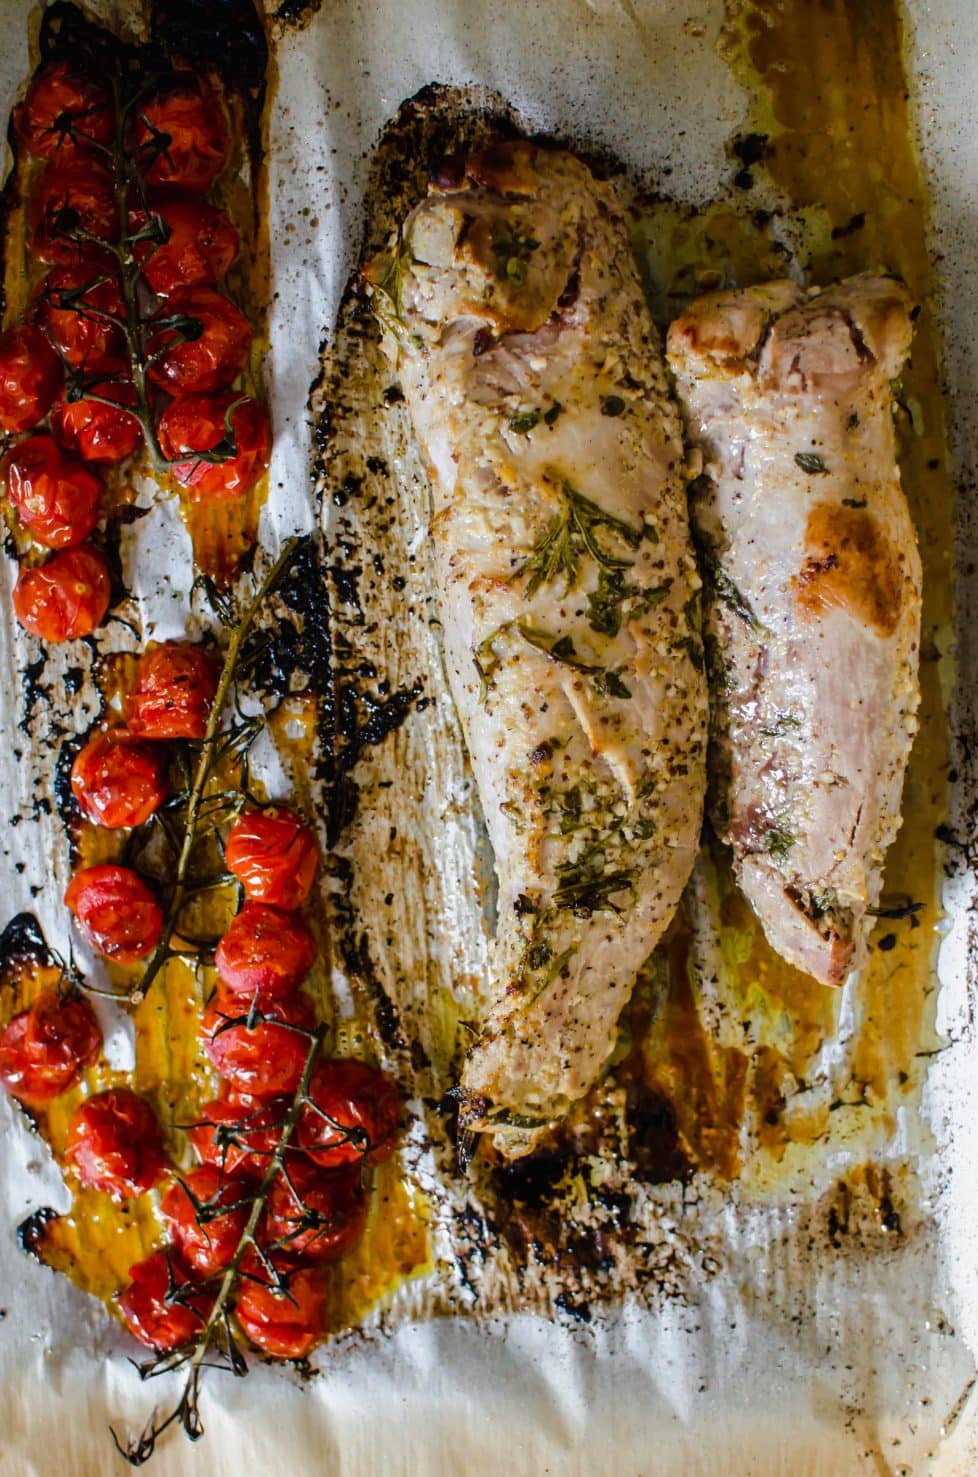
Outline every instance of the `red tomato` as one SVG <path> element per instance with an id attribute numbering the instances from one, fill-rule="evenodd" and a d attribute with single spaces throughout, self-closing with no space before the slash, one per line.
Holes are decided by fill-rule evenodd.
<path id="1" fill-rule="evenodd" d="M 126 1325 L 132 1335 L 148 1347 L 161 1351 L 170 1351 L 190 1342 L 203 1326 L 214 1300 L 203 1294 L 195 1294 L 182 1301 L 181 1297 L 186 1295 L 187 1273 L 172 1252 L 158 1251 L 128 1269 L 130 1282 L 118 1297 L 119 1308 Z"/>
<path id="2" fill-rule="evenodd" d="M 247 898 L 285 909 L 296 909 L 307 899 L 319 860 L 318 846 L 312 831 L 292 812 L 279 806 L 243 813 L 232 825 L 225 848 L 227 868 L 240 880 Z"/>
<path id="3" fill-rule="evenodd" d="M 144 958 L 152 952 L 161 937 L 163 926 L 163 913 L 156 897 L 135 871 L 115 864 L 103 864 L 84 869 L 73 878 L 65 893 L 64 902 L 76 918 L 81 931 L 99 955 L 120 963 L 130 963 Z"/>
<path id="4" fill-rule="evenodd" d="M 190 1139 L 203 1162 L 215 1166 L 222 1174 L 255 1177 L 263 1175 L 280 1136 L 282 1123 L 290 1105 L 289 1098 L 255 1099 L 243 1094 L 228 1093 L 203 1105 L 199 1122 L 188 1131 Z M 298 1152 L 287 1148 L 286 1153 Z"/>
<path id="5" fill-rule="evenodd" d="M 223 111 L 214 93 L 199 79 L 179 81 L 154 96 L 138 111 L 133 130 L 132 143 L 143 178 L 151 188 L 173 186 L 205 194 L 223 169 L 228 153 L 228 136 Z"/>
<path id="6" fill-rule="evenodd" d="M 109 607 L 111 583 L 108 567 L 103 557 L 88 545 L 83 545 L 54 554 L 44 565 L 21 570 L 13 594 L 14 611 L 20 625 L 50 644 L 90 635 L 100 623 Z"/>
<path id="7" fill-rule="evenodd" d="M 106 381 L 94 384 L 84 395 L 69 399 L 62 393 L 55 402 L 51 414 L 51 430 L 61 446 L 88 462 L 116 463 L 134 454 L 142 440 L 142 430 L 139 420 L 124 407 L 136 405 L 136 395 L 132 384 Z"/>
<path id="8" fill-rule="evenodd" d="M 166 642 L 142 654 L 139 661 L 136 683 L 126 702 L 126 717 L 130 732 L 140 737 L 157 740 L 187 739 L 198 740 L 204 738 L 218 680 L 212 656 L 203 646 L 177 642 Z"/>
<path id="9" fill-rule="evenodd" d="M 235 1008 L 245 1009 L 256 994 L 258 1007 L 263 1010 L 294 995 L 311 967 L 316 951 L 315 941 L 300 915 L 248 901 L 234 918 L 217 946 L 215 960 L 223 991 Z"/>
<path id="10" fill-rule="evenodd" d="M 395 1084 L 381 1072 L 353 1059 L 336 1059 L 321 1062 L 315 1067 L 310 1086 L 310 1103 L 303 1109 L 298 1122 L 296 1136 L 299 1144 L 322 1168 L 334 1168 L 343 1164 L 364 1160 L 371 1164 L 380 1162 L 393 1152 L 400 1120 L 400 1098 Z"/>
<path id="11" fill-rule="evenodd" d="M 80 231 L 106 242 L 115 241 L 119 229 L 112 174 L 101 164 L 86 161 L 61 163 L 56 161 L 46 165 L 31 192 L 28 215 L 32 252 L 42 261 L 52 263 L 77 261 L 79 255 L 91 254 L 91 243 L 79 237 Z"/>
<path id="12" fill-rule="evenodd" d="M 71 788 L 76 801 L 85 816 L 95 823 L 110 829 L 121 829 L 142 825 L 158 808 L 168 793 L 163 758 L 151 745 L 136 741 L 123 728 L 95 733 L 78 754 L 71 769 Z"/>
<path id="13" fill-rule="evenodd" d="M 107 92 L 94 81 L 76 71 L 69 60 L 49 62 L 36 72 L 29 85 L 23 102 L 15 111 L 16 128 L 28 151 L 36 157 L 63 160 L 85 152 L 91 143 L 107 143 L 113 131 L 112 115 Z"/>
<path id="14" fill-rule="evenodd" d="M 278 1174 L 269 1194 L 266 1233 L 268 1242 L 285 1255 L 310 1261 L 334 1261 L 342 1257 L 360 1237 L 366 1220 L 366 1202 L 359 1166 L 353 1165 L 326 1172 L 307 1159 L 298 1159 L 288 1165 L 287 1174 Z"/>
<path id="15" fill-rule="evenodd" d="M 310 1038 L 302 1031 L 309 1031 L 315 1022 L 308 1000 L 300 996 L 277 1005 L 265 1013 L 273 1019 L 257 1023 L 250 1029 L 243 1023 L 227 1027 L 227 1021 L 247 1014 L 247 1002 L 218 996 L 206 1008 L 202 1024 L 204 1049 L 215 1070 L 238 1092 L 260 1097 L 294 1092 L 299 1083 L 310 1048 Z"/>
<path id="16" fill-rule="evenodd" d="M 282 1264 L 283 1276 L 287 1278 L 287 1291 L 278 1292 L 268 1279 L 268 1274 L 256 1260 L 248 1269 L 254 1273 L 242 1279 L 237 1296 L 236 1315 L 238 1323 L 246 1337 L 259 1348 L 276 1358 L 293 1359 L 304 1357 L 327 1334 L 327 1272 L 320 1266 L 290 1268 Z"/>
<path id="17" fill-rule="evenodd" d="M 53 349 L 38 329 L 22 323 L 0 333 L 0 430 L 17 433 L 32 429 L 48 412 L 62 380 L 62 367 Z"/>
<path id="18" fill-rule="evenodd" d="M 210 287 L 203 286 L 176 291 L 153 320 L 164 324 L 175 317 L 187 320 L 184 328 L 164 327 L 150 338 L 147 346 L 150 357 L 149 374 L 152 380 L 173 395 L 220 390 L 230 384 L 247 362 L 251 339 L 251 330 L 247 320 L 234 303 Z"/>
<path id="19" fill-rule="evenodd" d="M 222 501 L 241 497 L 253 488 L 268 467 L 271 448 L 271 435 L 267 412 L 255 398 L 227 393 L 220 395 L 182 395 L 172 401 L 159 420 L 158 435 L 163 454 L 171 462 L 170 471 L 177 481 L 189 489 L 195 501 L 211 500 Z"/>
<path id="20" fill-rule="evenodd" d="M 173 1184 L 161 1201 L 160 1214 L 182 1259 L 200 1276 L 209 1277 L 225 1269 L 236 1251 L 250 1213 L 248 1201 L 251 1191 L 245 1179 L 223 1178 L 219 1170 L 211 1165 L 204 1165 Z"/>
<path id="21" fill-rule="evenodd" d="M 49 548 L 59 549 L 78 545 L 91 533 L 97 523 L 102 484 L 98 477 L 80 462 L 65 457 L 51 436 L 37 434 L 16 445 L 3 461 L 8 496 L 21 522 L 37 543 Z"/>
<path id="22" fill-rule="evenodd" d="M 73 1114 L 69 1124 L 65 1152 L 66 1161 L 73 1167 L 83 1185 L 122 1199 L 147 1192 L 162 1175 L 166 1162 L 161 1128 L 151 1105 L 128 1088 L 114 1088 L 94 1095 L 81 1104 Z"/>
<path id="23" fill-rule="evenodd" d="M 55 990 L 46 990 L 39 994 L 28 1009 L 14 1016 L 0 1036 L 0 1084 L 11 1095 L 28 1104 L 42 1104 L 67 1091 L 78 1082 L 82 1069 L 93 1064 L 101 1051 L 102 1034 L 88 1001 L 79 996 L 59 997 Z"/>
<path id="24" fill-rule="evenodd" d="M 40 289 L 38 315 L 42 328 L 66 362 L 73 368 L 94 374 L 117 374 L 128 366 L 122 327 L 103 316 L 108 314 L 121 321 L 125 315 L 118 279 L 110 265 L 88 256 L 76 262 L 55 267 L 47 276 Z"/>
<path id="25" fill-rule="evenodd" d="M 136 243 L 135 254 L 146 281 L 158 296 L 165 297 L 182 288 L 215 283 L 226 273 L 238 252 L 239 236 L 226 214 L 203 200 L 174 192 L 161 197 L 149 206 L 149 216 L 159 218 L 167 238 L 159 243 L 149 239 Z M 140 212 L 132 217 L 131 228 L 135 233 L 147 226 L 147 214 Z"/>

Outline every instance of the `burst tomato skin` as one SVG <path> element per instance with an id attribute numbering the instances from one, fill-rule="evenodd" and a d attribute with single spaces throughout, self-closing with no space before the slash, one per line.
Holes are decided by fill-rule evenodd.
<path id="1" fill-rule="evenodd" d="M 160 387 L 174 395 L 216 391 L 226 388 L 245 366 L 250 350 L 251 330 L 247 320 L 234 303 L 209 286 L 181 289 L 171 296 L 156 318 L 165 320 L 177 315 L 185 316 L 195 327 L 196 337 L 184 337 L 176 328 L 162 328 L 150 338 L 147 348 L 151 358 L 149 377 Z"/>
<path id="2" fill-rule="evenodd" d="M 83 1184 L 119 1199 L 129 1198 L 148 1191 L 164 1173 L 166 1161 L 161 1128 L 151 1105 L 128 1088 L 113 1088 L 90 1097 L 77 1108 L 69 1123 L 65 1156 Z"/>
<path id="3" fill-rule="evenodd" d="M 310 1103 L 303 1109 L 297 1124 L 296 1137 L 299 1144 L 320 1167 L 330 1169 L 355 1162 L 375 1164 L 390 1156 L 395 1146 L 400 1117 L 400 1100 L 396 1085 L 384 1074 L 354 1059 L 334 1059 L 320 1062 L 314 1070 L 310 1086 Z"/>
<path id="4" fill-rule="evenodd" d="M 152 189 L 174 187 L 197 193 L 207 193 L 223 169 L 228 155 L 228 133 L 221 106 L 213 92 L 201 81 L 194 79 L 179 82 L 151 97 L 139 111 L 134 124 L 131 142 L 146 184 Z"/>
<path id="5" fill-rule="evenodd" d="M 112 133 L 112 116 L 107 92 L 94 81 L 75 71 L 68 60 L 49 62 L 36 72 L 29 85 L 23 102 L 15 111 L 15 127 L 26 148 L 36 158 L 64 160 L 84 156 L 92 143 L 107 143 Z"/>
<path id="6" fill-rule="evenodd" d="M 258 1008 L 262 1010 L 293 997 L 310 969 L 316 953 L 315 941 L 300 915 L 254 902 L 247 902 L 234 918 L 217 946 L 215 959 L 223 996 L 237 1003 L 238 1008 L 247 1009 L 248 1003 L 257 995 Z"/>
<path id="7" fill-rule="evenodd" d="M 219 993 L 205 1010 L 201 1030 L 205 1052 L 215 1069 L 236 1092 L 256 1097 L 265 1097 L 294 1092 L 300 1081 L 310 1045 L 308 1036 L 289 1027 L 299 1027 L 308 1032 L 314 1024 L 314 1016 L 308 1001 L 300 995 L 265 1012 L 271 1019 L 259 1022 L 249 1029 L 245 1023 L 227 1026 L 227 1020 L 248 1015 L 248 1002 L 232 996 L 225 998 Z"/>
<path id="8" fill-rule="evenodd" d="M 139 421 L 126 407 L 136 405 L 135 390 L 131 384 L 107 381 L 93 384 L 90 394 L 68 400 L 63 393 L 55 400 L 51 414 L 51 429 L 58 443 L 67 451 L 76 455 L 86 462 L 116 463 L 132 455 L 142 442 L 142 430 Z"/>
<path id="9" fill-rule="evenodd" d="M 124 1321 L 131 1334 L 146 1346 L 162 1352 L 170 1351 L 190 1342 L 203 1326 L 214 1299 L 202 1295 L 194 1296 L 189 1304 L 170 1300 L 171 1276 L 176 1291 L 189 1280 L 186 1270 L 172 1252 L 158 1251 L 129 1268 L 129 1283 L 119 1296 L 118 1305 Z"/>
<path id="10" fill-rule="evenodd" d="M 279 806 L 243 813 L 232 825 L 225 848 L 225 857 L 228 868 L 240 881 L 248 899 L 284 909 L 296 909 L 308 898 L 319 860 L 318 844 L 310 828 L 290 810 Z"/>
<path id="11" fill-rule="evenodd" d="M 38 296 L 37 321 L 69 367 L 93 374 L 117 374 L 128 365 L 121 326 L 100 315 L 109 314 L 121 321 L 124 311 L 119 283 L 111 266 L 89 254 L 79 260 L 54 267 L 43 282 Z"/>
<path id="12" fill-rule="evenodd" d="M 72 236 L 79 229 L 106 242 L 115 241 L 118 227 L 112 175 L 100 163 L 81 161 L 54 161 L 46 165 L 32 191 L 28 207 L 28 222 L 33 252 L 42 261 L 49 263 L 70 263 L 91 252 L 91 244 Z"/>
<path id="13" fill-rule="evenodd" d="M 248 1180 L 223 1177 L 215 1166 L 203 1165 L 172 1185 L 161 1201 L 160 1214 L 183 1261 L 200 1276 L 209 1277 L 225 1269 L 237 1249 L 249 1215 L 247 1200 L 251 1192 Z M 198 1216 L 191 1194 L 203 1205 L 229 1207 L 223 1214 Z"/>
<path id="14" fill-rule="evenodd" d="M 241 1280 L 235 1310 L 238 1323 L 246 1337 L 256 1346 L 276 1358 L 295 1359 L 304 1357 L 327 1333 L 327 1274 L 325 1268 L 319 1265 L 291 1268 L 283 1261 L 282 1268 L 288 1279 L 288 1292 L 278 1292 L 267 1279 L 257 1260 L 248 1265 L 251 1274 Z"/>
<path id="15" fill-rule="evenodd" d="M 155 740 L 203 740 L 217 686 L 217 676 L 211 655 L 202 646 L 174 641 L 163 643 L 142 654 L 139 661 L 136 683 L 126 702 L 126 717 L 129 731 L 138 737 Z"/>
<path id="16" fill-rule="evenodd" d="M 145 958 L 152 952 L 162 935 L 163 915 L 159 902 L 137 873 L 128 868 L 113 864 L 102 864 L 82 870 L 70 882 L 64 897 L 65 904 L 74 915 L 81 931 L 101 956 L 119 963 L 130 963 Z"/>
<path id="17" fill-rule="evenodd" d="M 103 557 L 88 545 L 61 550 L 40 566 L 21 570 L 13 594 L 15 616 L 24 628 L 49 643 L 57 643 L 89 635 L 101 622 L 109 606 L 111 583 L 108 567 Z"/>
<path id="18" fill-rule="evenodd" d="M 229 392 L 221 395 L 189 394 L 177 396 L 162 414 L 158 429 L 161 448 L 171 464 L 170 471 L 177 481 L 187 488 L 195 501 L 224 501 L 242 497 L 255 486 L 268 467 L 271 449 L 271 433 L 266 409 L 254 398 Z M 217 461 L 207 460 L 201 453 L 213 452 L 224 442 L 235 453 Z M 230 423 L 231 443 L 226 422 Z"/>
<path id="19" fill-rule="evenodd" d="M 366 1200 L 359 1167 L 354 1165 L 326 1172 L 307 1159 L 300 1158 L 289 1163 L 287 1176 L 280 1173 L 273 1184 L 269 1196 L 265 1234 L 268 1242 L 284 1255 L 304 1261 L 334 1261 L 340 1259 L 359 1239 L 366 1220 Z"/>
<path id="20" fill-rule="evenodd" d="M 80 462 L 65 457 L 51 436 L 37 434 L 18 444 L 9 452 L 2 465 L 9 499 L 20 521 L 36 543 L 48 548 L 63 549 L 79 544 L 91 533 L 97 523 L 102 484 L 98 477 Z"/>
<path id="21" fill-rule="evenodd" d="M 49 411 L 62 381 L 62 366 L 48 341 L 38 329 L 26 324 L 20 324 L 0 333 L 0 429 L 12 433 L 18 433 L 33 429 Z"/>
<path id="22" fill-rule="evenodd" d="M 162 756 L 148 744 L 137 741 L 122 728 L 96 733 L 78 753 L 71 770 L 71 787 L 75 800 L 88 819 L 108 829 L 125 829 L 143 824 L 156 810 L 166 796 L 167 788 Z"/>
<path id="23" fill-rule="evenodd" d="M 39 993 L 28 1009 L 13 1017 L 0 1036 L 0 1085 L 15 1098 L 30 1105 L 40 1105 L 76 1086 L 82 1070 L 97 1059 L 102 1047 L 102 1034 L 89 1003 L 82 997 L 73 995 L 62 1000 L 53 989 Z"/>
<path id="24" fill-rule="evenodd" d="M 150 204 L 150 213 L 159 217 L 168 235 L 166 240 L 159 244 L 149 240 L 136 244 L 135 254 L 146 282 L 157 295 L 164 298 L 183 288 L 214 284 L 225 274 L 237 255 L 239 247 L 239 235 L 226 214 L 200 198 L 169 191 Z M 146 225 L 146 215 L 140 211 L 131 224 L 137 229 Z"/>

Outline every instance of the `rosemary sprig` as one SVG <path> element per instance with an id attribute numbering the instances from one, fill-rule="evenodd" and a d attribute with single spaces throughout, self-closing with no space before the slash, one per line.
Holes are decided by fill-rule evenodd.
<path id="1" fill-rule="evenodd" d="M 599 506 L 564 481 L 554 487 L 561 505 L 530 555 L 522 561 L 512 576 L 514 580 L 526 577 L 525 597 L 530 600 L 541 587 L 563 578 L 566 594 L 574 587 L 578 578 L 581 560 L 589 556 L 604 570 L 622 570 L 630 567 L 634 561 L 605 549 L 598 541 L 597 530 L 604 527 L 622 540 L 630 550 L 637 549 L 644 534 L 644 527 L 636 528 Z"/>

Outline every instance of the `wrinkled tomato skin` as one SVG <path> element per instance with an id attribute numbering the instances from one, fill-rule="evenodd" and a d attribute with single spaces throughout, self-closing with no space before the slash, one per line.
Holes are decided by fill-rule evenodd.
<path id="1" fill-rule="evenodd" d="M 34 428 L 49 411 L 62 381 L 63 373 L 59 359 L 43 334 L 37 328 L 21 323 L 0 334 L 0 429 L 10 433 L 20 433 Z"/>
<path id="2" fill-rule="evenodd" d="M 288 1176 L 279 1173 L 270 1190 L 265 1233 L 268 1244 L 284 1255 L 303 1261 L 337 1261 L 354 1245 L 362 1233 L 366 1218 L 366 1200 L 359 1166 L 353 1165 L 330 1171 L 323 1170 L 307 1159 L 298 1159 L 288 1165 Z M 310 1213 L 317 1219 L 310 1224 Z"/>
<path id="3" fill-rule="evenodd" d="M 90 821 L 109 829 L 125 829 L 143 824 L 158 808 L 166 796 L 167 788 L 162 756 L 149 745 L 135 740 L 125 730 L 117 729 L 95 734 L 78 753 L 71 770 L 71 788 L 78 806 Z"/>
<path id="4" fill-rule="evenodd" d="M 84 161 L 63 163 L 55 161 L 46 165 L 32 190 L 28 207 L 28 219 L 31 249 L 40 260 L 47 263 L 72 263 L 91 252 L 91 242 L 72 239 L 71 232 L 77 228 L 108 243 L 115 240 L 118 228 L 117 213 L 112 176 L 101 164 Z"/>
<path id="5" fill-rule="evenodd" d="M 165 1169 L 166 1161 L 161 1128 L 151 1105 L 128 1088 L 113 1088 L 87 1098 L 73 1114 L 68 1127 L 65 1157 L 84 1185 L 121 1200 L 147 1192 L 158 1181 Z"/>
<path id="6" fill-rule="evenodd" d="M 82 870 L 71 880 L 63 900 L 76 919 L 80 930 L 99 955 L 118 963 L 136 962 L 151 954 L 162 934 L 163 914 L 159 902 L 137 873 L 128 868 L 114 864 L 102 864 Z"/>
<path id="7" fill-rule="evenodd" d="M 237 1248 L 249 1216 L 249 1205 L 238 1203 L 247 1201 L 251 1191 L 247 1179 L 223 1178 L 214 1166 L 204 1165 L 175 1182 L 163 1197 L 160 1207 L 161 1216 L 183 1261 L 200 1277 L 210 1277 L 226 1268 Z M 229 1207 L 226 1213 L 199 1219 L 191 1195 L 202 1204 L 213 1204 Z"/>
<path id="8" fill-rule="evenodd" d="M 201 1032 L 205 1052 L 215 1069 L 236 1092 L 261 1097 L 293 1093 L 299 1084 L 310 1047 L 309 1037 L 289 1026 L 312 1030 L 314 1018 L 309 1002 L 300 995 L 267 1011 L 273 1019 L 257 1023 L 250 1030 L 243 1022 L 226 1028 L 226 1021 L 248 1014 L 248 1002 L 235 997 L 222 997 L 220 992 L 204 1011 Z"/>
<path id="9" fill-rule="evenodd" d="M 287 1097 L 259 1099 L 229 1092 L 223 1096 L 204 1104 L 200 1110 L 200 1121 L 189 1130 L 189 1137 L 203 1163 L 214 1166 L 222 1174 L 238 1177 L 259 1177 L 263 1175 L 280 1136 L 282 1122 L 291 1104 Z M 233 1127 L 236 1143 L 221 1144 L 217 1133 L 221 1126 Z M 290 1157 L 298 1151 L 286 1149 Z"/>
<path id="10" fill-rule="evenodd" d="M 217 947 L 215 961 L 223 992 L 230 997 L 238 997 L 245 1009 L 255 995 L 260 1010 L 293 997 L 311 968 L 316 952 L 315 941 L 300 915 L 253 902 L 246 902 L 239 913 L 234 917 Z"/>
<path id="11" fill-rule="evenodd" d="M 26 148 L 36 158 L 64 161 L 85 156 L 92 144 L 106 144 L 114 128 L 107 92 L 94 81 L 79 74 L 66 59 L 46 64 L 36 72 L 29 85 L 23 102 L 15 111 L 15 127 Z M 69 122 L 72 127 L 71 133 L 62 125 Z"/>
<path id="12" fill-rule="evenodd" d="M 290 810 L 279 806 L 244 813 L 233 823 L 225 848 L 225 857 L 228 868 L 239 880 L 248 899 L 284 909 L 296 909 L 308 898 L 319 861 L 318 845 L 310 828 Z"/>
<path id="13" fill-rule="evenodd" d="M 228 152 L 228 132 L 220 104 L 210 88 L 196 80 L 188 80 L 162 91 L 149 99 L 139 110 L 134 124 L 131 142 L 146 184 L 152 189 L 172 187 L 203 194 L 208 191 L 224 168 Z"/>
<path id="14" fill-rule="evenodd" d="M 172 395 L 217 391 L 225 388 L 244 368 L 250 352 L 251 329 L 246 318 L 230 299 L 205 286 L 180 290 L 172 295 L 158 317 L 165 319 L 181 314 L 200 326 L 196 338 L 182 338 L 175 328 L 165 328 L 151 337 L 147 346 L 150 357 L 149 376 L 158 385 Z"/>
<path id="15" fill-rule="evenodd" d="M 147 1347 L 163 1352 L 170 1351 L 190 1342 L 203 1326 L 214 1300 L 204 1294 L 194 1295 L 191 1305 L 175 1301 L 168 1301 L 172 1270 L 174 1287 L 178 1288 L 189 1281 L 188 1273 L 173 1254 L 160 1250 L 129 1269 L 129 1282 L 119 1295 L 118 1304 L 123 1319 L 130 1333 Z"/>
<path id="16" fill-rule="evenodd" d="M 217 686 L 217 675 L 212 656 L 200 645 L 167 641 L 142 654 L 140 658 L 135 686 L 127 699 L 126 716 L 129 731 L 138 737 L 155 740 L 203 740 Z"/>
<path id="17" fill-rule="evenodd" d="M 51 429 L 58 443 L 67 451 L 87 462 L 100 463 L 117 463 L 132 455 L 142 442 L 142 430 L 139 420 L 126 408 L 136 405 L 135 390 L 131 384 L 106 381 L 92 385 L 91 394 L 70 400 L 61 395 L 55 400 L 51 414 Z"/>
<path id="18" fill-rule="evenodd" d="M 273 1357 L 283 1359 L 297 1359 L 306 1356 L 327 1334 L 327 1271 L 321 1266 L 283 1267 L 288 1276 L 288 1292 L 279 1292 L 267 1282 L 267 1275 L 256 1261 L 248 1268 L 254 1273 L 240 1281 L 235 1312 L 238 1324 L 249 1341 Z"/>
<path id="19" fill-rule="evenodd" d="M 135 254 L 145 280 L 158 296 L 165 298 L 184 288 L 214 284 L 225 275 L 238 253 L 240 237 L 226 214 L 200 198 L 173 192 L 161 196 L 150 205 L 150 212 L 160 218 L 168 234 L 164 242 L 143 241 L 135 246 Z M 131 223 L 137 230 L 146 226 L 146 216 L 141 211 Z"/>
<path id="20" fill-rule="evenodd" d="M 102 1035 L 90 1005 L 80 996 L 59 997 L 54 990 L 39 993 L 28 1009 L 13 1017 L 0 1036 L 0 1085 L 14 1097 L 28 1105 L 42 1105 L 77 1085 L 82 1070 L 97 1061 L 102 1045 Z"/>
<path id="21" fill-rule="evenodd" d="M 21 570 L 13 594 L 14 612 L 21 626 L 48 643 L 57 643 L 89 635 L 99 626 L 108 608 L 111 595 L 111 580 L 106 560 L 96 551 L 85 544 L 55 554 L 42 565 Z"/>
<path id="22" fill-rule="evenodd" d="M 256 399 L 228 392 L 222 395 L 186 394 L 175 398 L 164 412 L 159 423 L 159 439 L 164 455 L 170 462 L 170 472 L 179 483 L 188 489 L 194 501 L 229 501 L 242 497 L 255 486 L 268 467 L 271 450 L 271 432 L 267 412 Z M 230 422 L 235 454 L 218 461 L 208 461 L 200 454 L 214 451 L 227 436 L 226 417 Z"/>
<path id="23" fill-rule="evenodd" d="M 332 1169 L 348 1163 L 376 1164 L 390 1156 L 395 1146 L 400 1120 L 400 1098 L 395 1084 L 381 1072 L 353 1059 L 334 1059 L 320 1062 L 315 1068 L 310 1085 L 310 1103 L 303 1109 L 298 1122 L 296 1136 L 298 1143 L 320 1167 Z"/>
<path id="24" fill-rule="evenodd" d="M 79 261 L 54 267 L 42 283 L 37 302 L 37 320 L 57 351 L 70 367 L 91 374 L 117 374 L 128 366 L 122 328 L 100 315 L 107 314 L 122 320 L 124 311 L 118 279 L 111 266 L 87 255 Z"/>
<path id="25" fill-rule="evenodd" d="M 3 461 L 8 498 L 16 511 L 20 522 L 36 543 L 51 549 L 69 548 L 83 542 L 96 526 L 103 487 L 98 477 L 80 462 L 65 457 L 51 436 L 37 434 L 16 445 Z"/>

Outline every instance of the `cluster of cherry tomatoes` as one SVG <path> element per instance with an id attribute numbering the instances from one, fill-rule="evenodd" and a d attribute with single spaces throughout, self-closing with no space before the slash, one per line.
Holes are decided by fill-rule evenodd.
<path id="1" fill-rule="evenodd" d="M 20 624 L 49 642 L 89 635 L 103 619 L 111 597 L 109 573 L 104 556 L 87 541 L 97 526 L 104 488 L 98 467 L 121 462 L 139 449 L 145 437 L 133 377 L 134 358 L 154 400 L 154 437 L 172 475 L 196 499 L 234 499 L 251 489 L 268 465 L 271 430 L 260 402 L 230 388 L 250 357 L 251 329 L 238 307 L 215 287 L 238 254 L 239 236 L 229 218 L 205 198 L 226 165 L 230 142 L 221 102 L 200 78 L 181 72 L 120 119 L 103 81 L 80 74 L 68 60 L 48 62 L 36 73 L 14 118 L 19 139 L 39 165 L 28 203 L 29 254 L 50 268 L 33 295 L 28 320 L 0 332 L 0 432 L 28 436 L 10 448 L 0 465 L 10 503 L 35 544 L 54 553 L 45 564 L 22 569 L 13 599 Z M 135 265 L 127 276 L 115 250 L 123 246 Z"/>

